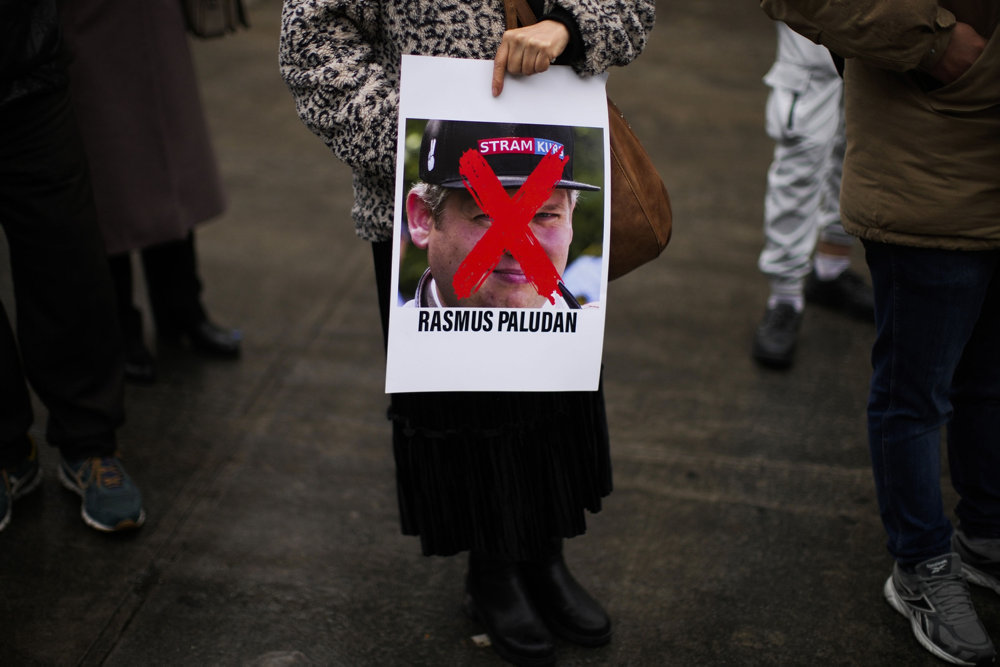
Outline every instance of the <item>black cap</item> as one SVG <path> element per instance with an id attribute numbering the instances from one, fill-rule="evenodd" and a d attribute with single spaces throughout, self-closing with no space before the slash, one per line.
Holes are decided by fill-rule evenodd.
<path id="1" fill-rule="evenodd" d="M 516 187 L 522 185 L 541 160 L 554 147 L 561 147 L 563 155 L 572 158 L 574 148 L 574 132 L 572 126 L 437 120 L 430 120 L 425 128 L 420 151 L 419 176 L 424 182 L 448 188 L 465 188 L 464 182 L 459 172 L 459 159 L 468 149 L 476 149 L 483 155 L 504 187 Z M 596 191 L 600 187 L 573 180 L 572 159 L 565 164 L 562 179 L 556 183 L 556 188 Z"/>

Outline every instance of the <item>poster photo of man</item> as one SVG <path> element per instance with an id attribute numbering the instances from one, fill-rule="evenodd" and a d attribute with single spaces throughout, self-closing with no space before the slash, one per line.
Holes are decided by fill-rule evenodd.
<path id="1" fill-rule="evenodd" d="M 489 81 L 490 61 L 405 56 L 402 66 L 394 228 L 393 286 L 396 306 L 390 310 L 386 382 L 386 392 L 441 391 L 554 391 L 596 389 L 600 374 L 607 279 L 608 193 L 607 103 L 603 77 L 580 77 L 567 67 L 553 67 L 540 75 L 510 79 L 499 97 L 473 82 Z"/>
<path id="2" fill-rule="evenodd" d="M 535 124 L 416 119 L 407 124 L 407 170 L 416 177 L 408 182 L 404 204 L 408 247 L 400 278 L 400 293 L 409 297 L 405 305 L 419 307 L 578 308 L 583 304 L 595 305 L 599 296 L 599 272 L 595 279 L 570 281 L 565 273 L 573 260 L 600 261 L 603 236 L 603 180 L 599 129 Z M 483 255 L 481 272 L 460 282 L 477 258 L 466 261 L 473 249 L 491 229 L 495 216 L 512 207 L 507 200 L 520 202 L 522 214 L 516 233 L 545 252 L 518 256 L 509 248 L 501 248 L 499 232 L 491 255 Z M 462 175 L 461 164 L 464 155 L 468 171 L 472 168 L 468 151 L 482 156 L 478 183 Z M 549 156 L 562 159 L 561 172 L 556 167 L 547 183 L 535 169 Z M 489 198 L 491 191 L 480 181 L 491 176 L 500 210 L 483 210 L 482 196 Z M 557 289 L 550 293 L 541 292 L 554 278 Z"/>

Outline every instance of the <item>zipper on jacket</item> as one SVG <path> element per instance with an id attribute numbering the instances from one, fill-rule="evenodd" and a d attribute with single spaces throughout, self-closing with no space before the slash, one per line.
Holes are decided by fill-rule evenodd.
<path id="1" fill-rule="evenodd" d="M 792 97 L 792 101 L 789 110 L 787 125 L 787 129 L 789 130 L 793 129 L 794 110 L 797 102 L 799 98 L 799 92 L 794 92 Z"/>

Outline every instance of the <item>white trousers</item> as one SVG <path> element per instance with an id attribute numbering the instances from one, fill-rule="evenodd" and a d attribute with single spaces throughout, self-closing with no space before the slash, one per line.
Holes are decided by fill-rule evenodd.
<path id="1" fill-rule="evenodd" d="M 768 134 L 776 142 L 774 156 L 768 172 L 764 211 L 765 244 L 759 258 L 759 269 L 774 282 L 800 283 L 811 270 L 811 258 L 818 239 L 848 247 L 854 240 L 840 225 L 839 198 L 845 143 L 843 109 L 843 83 L 831 64 L 826 68 L 811 67 L 778 60 L 764 79 L 771 88 L 766 107 L 766 127 Z"/>

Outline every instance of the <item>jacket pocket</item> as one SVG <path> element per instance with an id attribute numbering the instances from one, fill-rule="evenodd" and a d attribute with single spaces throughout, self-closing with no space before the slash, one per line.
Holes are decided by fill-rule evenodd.
<path id="1" fill-rule="evenodd" d="M 822 143 L 828 141 L 836 131 L 841 118 L 842 109 L 841 80 L 837 75 L 829 76 L 814 69 L 793 64 L 779 62 L 774 65 L 764 78 L 764 82 L 771 87 L 765 113 L 767 135 L 776 141 L 805 141 Z"/>
<path id="2" fill-rule="evenodd" d="M 965 113 L 976 112 L 1000 105 L 1000 42 L 999 31 L 994 31 L 977 61 L 958 79 L 950 83 L 925 93 L 930 108 L 943 113 Z"/>

